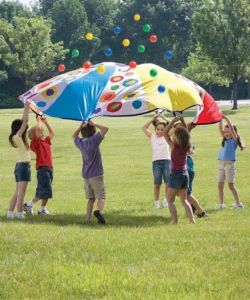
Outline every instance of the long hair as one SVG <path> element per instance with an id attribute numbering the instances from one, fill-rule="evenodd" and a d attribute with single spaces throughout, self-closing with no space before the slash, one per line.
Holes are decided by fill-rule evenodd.
<path id="1" fill-rule="evenodd" d="M 88 124 L 84 124 L 81 128 L 81 134 L 83 138 L 88 138 L 94 135 L 95 135 L 96 131 L 96 128 L 90 124 L 86 123 Z"/>
<path id="2" fill-rule="evenodd" d="M 237 136 L 237 140 L 238 146 L 239 146 L 241 151 L 245 149 L 245 146 L 240 136 L 237 131 L 237 128 L 234 124 L 233 126 L 234 130 Z M 224 137 L 222 141 L 222 146 L 223 148 L 227 139 Z M 229 126 L 227 125 L 224 127 L 229 128 Z"/>
<path id="3" fill-rule="evenodd" d="M 187 154 L 188 154 L 193 150 L 191 150 L 192 148 L 189 131 L 185 128 L 181 126 L 179 126 L 175 128 L 175 133 L 174 133 L 178 142 L 179 147 Z"/>
<path id="4" fill-rule="evenodd" d="M 17 119 L 13 121 L 11 127 L 11 134 L 9 136 L 9 141 L 12 147 L 17 148 L 17 146 L 14 142 L 13 140 L 13 136 L 17 134 L 17 133 L 21 127 L 23 122 L 23 120 L 19 119 Z M 27 134 L 28 124 L 24 131 L 22 135 L 22 139 L 24 144 L 27 150 L 28 148 L 29 150 L 28 140 L 27 142 L 27 137 L 26 132 Z"/>

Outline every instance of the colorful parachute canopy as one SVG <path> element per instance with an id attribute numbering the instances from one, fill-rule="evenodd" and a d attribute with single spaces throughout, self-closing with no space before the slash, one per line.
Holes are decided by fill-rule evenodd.
<path id="1" fill-rule="evenodd" d="M 19 97 L 22 102 L 29 101 L 33 110 L 38 114 L 42 115 L 44 113 L 50 116 L 61 118 L 85 121 L 98 116 L 109 116 L 113 117 L 126 116 L 133 116 L 147 113 L 158 108 L 171 112 L 181 112 L 191 107 L 198 106 L 198 112 L 196 117 L 197 125 L 199 121 L 198 115 L 204 112 L 204 97 L 206 93 L 201 87 L 189 80 L 179 75 L 170 72 L 158 66 L 151 64 L 139 64 L 135 70 L 126 65 L 117 63 L 102 63 L 91 67 L 91 69 L 80 69 L 62 74 L 37 85 L 24 94 Z M 157 90 L 159 86 L 165 86 L 165 91 L 161 93 Z M 100 74 L 100 64 L 105 72 Z M 149 73 L 155 73 L 158 75 L 153 77 Z M 153 68 L 157 72 L 150 72 Z"/>

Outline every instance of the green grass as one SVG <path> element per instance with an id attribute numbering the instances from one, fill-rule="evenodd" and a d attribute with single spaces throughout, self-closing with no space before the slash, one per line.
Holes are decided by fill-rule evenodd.
<path id="1" fill-rule="evenodd" d="M 0 110 L 0 117 L 0 256 L 0 299 L 160 299 L 250 299 L 249 279 L 250 275 L 250 239 L 249 230 L 250 226 L 249 209 L 250 205 L 249 186 L 249 148 L 243 152 L 238 151 L 236 184 L 242 201 L 247 208 L 243 211 L 235 211 L 228 206 L 234 201 L 228 189 L 224 190 L 228 209 L 218 212 L 214 210 L 218 200 L 216 176 L 217 172 L 217 155 L 221 141 L 216 125 L 200 126 L 192 132 L 192 137 L 196 147 L 195 163 L 196 171 L 196 178 L 194 182 L 194 195 L 199 199 L 202 206 L 209 214 L 209 218 L 197 220 L 197 225 L 190 225 L 177 198 L 177 205 L 179 216 L 179 225 L 172 226 L 168 210 L 153 211 L 153 190 L 151 164 L 151 147 L 140 126 L 147 121 L 149 116 L 129 118 L 102 118 L 95 120 L 108 126 L 110 130 L 101 146 L 104 167 L 107 196 L 105 213 L 108 225 L 100 228 L 94 219 L 91 226 L 84 225 L 86 204 L 81 175 L 81 154 L 74 145 L 70 135 L 80 123 L 50 118 L 56 133 L 53 143 L 54 171 L 54 198 L 49 203 L 48 209 L 56 215 L 49 217 L 36 216 L 27 218 L 24 222 L 6 220 L 8 205 L 15 186 L 13 172 L 15 161 L 15 155 L 8 143 L 9 128 L 13 119 L 20 116 L 22 110 Z M 250 107 L 240 109 L 236 112 L 229 110 L 225 111 L 238 126 L 239 130 L 247 145 L 250 145 L 249 126 Z M 36 185 L 35 161 L 32 153 L 32 182 L 29 184 L 25 199 L 29 200 L 34 196 Z M 36 119 L 30 114 L 30 126 Z M 194 112 L 188 112 L 189 118 Z"/>

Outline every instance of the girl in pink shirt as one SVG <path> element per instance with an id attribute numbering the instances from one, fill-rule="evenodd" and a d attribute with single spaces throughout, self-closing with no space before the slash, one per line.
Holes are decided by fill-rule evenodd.
<path id="1" fill-rule="evenodd" d="M 181 202 L 185 209 L 189 219 L 193 223 L 195 223 L 193 212 L 191 206 L 186 199 L 187 199 L 187 190 L 189 182 L 188 170 L 187 163 L 187 155 L 191 153 L 192 148 L 189 131 L 183 127 L 177 127 L 174 131 L 172 140 L 169 133 L 170 129 L 174 126 L 175 122 L 180 121 L 184 123 L 183 117 L 178 116 L 173 119 L 167 126 L 164 130 L 164 136 L 172 151 L 171 156 L 171 171 L 170 178 L 168 186 L 167 198 L 169 210 L 171 214 L 173 220 L 173 224 L 178 224 L 178 219 L 177 212 L 175 204 L 175 197 L 178 192 Z"/>

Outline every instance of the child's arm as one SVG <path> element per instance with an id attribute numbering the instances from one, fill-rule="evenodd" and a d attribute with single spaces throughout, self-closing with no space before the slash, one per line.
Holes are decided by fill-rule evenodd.
<path id="1" fill-rule="evenodd" d="M 168 123 L 170 123 L 170 120 L 165 117 L 163 113 L 160 114 L 160 115 L 162 119 Z"/>
<path id="2" fill-rule="evenodd" d="M 27 127 L 29 114 L 29 104 L 30 106 L 29 102 L 26 101 L 24 105 L 24 110 L 22 120 L 22 124 L 20 128 L 17 133 L 17 134 L 20 138 L 22 136 L 24 132 Z"/>
<path id="3" fill-rule="evenodd" d="M 50 140 L 52 140 L 55 134 L 54 130 L 53 129 L 49 123 L 46 118 L 41 118 L 41 120 L 45 125 L 47 128 L 49 132 L 49 136 Z"/>
<path id="4" fill-rule="evenodd" d="M 151 138 L 152 134 L 148 129 L 148 128 L 153 122 L 157 120 L 158 115 L 156 113 L 153 118 L 142 126 L 142 129 L 146 135 L 150 138 Z"/>
<path id="5" fill-rule="evenodd" d="M 222 119 L 219 123 L 219 131 L 222 137 L 223 139 L 224 137 L 224 132 L 222 126 Z"/>
<path id="6" fill-rule="evenodd" d="M 222 118 L 225 119 L 228 125 L 230 131 L 233 137 L 233 139 L 237 141 L 237 135 L 234 129 L 232 124 L 228 118 L 227 118 L 224 114 Z"/>
<path id="7" fill-rule="evenodd" d="M 72 138 L 75 139 L 73 138 L 78 137 L 79 134 L 84 123 L 85 125 L 85 122 L 82 122 L 79 128 L 73 133 Z"/>
<path id="8" fill-rule="evenodd" d="M 108 132 L 109 128 L 102 125 L 95 124 L 90 120 L 88 123 L 93 126 L 97 128 L 101 131 L 103 136 L 106 136 L 104 135 Z"/>
<path id="9" fill-rule="evenodd" d="M 163 134 L 165 138 L 171 149 L 174 149 L 175 144 L 174 143 L 171 138 L 169 133 L 171 128 L 173 127 L 174 123 L 180 120 L 180 117 L 178 116 L 174 118 L 165 128 L 163 132 Z"/>
<path id="10" fill-rule="evenodd" d="M 180 117 L 180 120 L 183 126 L 183 127 L 187 129 L 187 125 L 184 119 L 183 115 L 178 116 Z"/>

